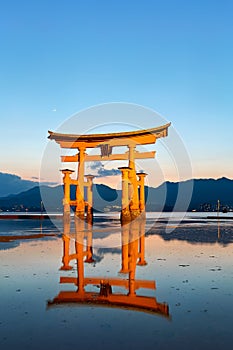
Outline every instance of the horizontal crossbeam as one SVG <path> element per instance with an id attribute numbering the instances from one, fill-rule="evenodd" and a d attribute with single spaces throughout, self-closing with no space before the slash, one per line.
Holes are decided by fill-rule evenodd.
<path id="1" fill-rule="evenodd" d="M 87 277 L 89 278 L 84 278 L 84 285 L 99 285 L 101 280 L 103 284 L 104 283 L 109 283 L 114 286 L 118 286 L 126 288 L 128 288 L 129 282 L 129 280 L 119 279 L 121 278 L 115 278 L 105 279 L 101 277 Z M 135 289 L 143 288 L 150 289 L 156 289 L 156 286 L 155 281 L 145 280 L 135 280 Z M 60 277 L 60 283 L 68 283 L 77 284 L 77 278 L 73 277 L 67 277 L 63 276 L 65 277 Z"/>
<path id="2" fill-rule="evenodd" d="M 85 155 L 85 161 L 87 162 L 96 161 L 100 161 L 119 160 L 128 160 L 129 158 L 129 153 L 127 152 L 123 154 L 111 154 L 107 156 L 95 155 Z M 154 158 L 156 153 L 155 151 L 145 152 L 136 152 L 138 151 L 134 152 L 134 158 L 137 159 L 143 159 Z M 78 162 L 79 160 L 79 154 L 75 154 L 77 155 L 69 156 L 61 156 L 61 161 L 64 162 Z"/>

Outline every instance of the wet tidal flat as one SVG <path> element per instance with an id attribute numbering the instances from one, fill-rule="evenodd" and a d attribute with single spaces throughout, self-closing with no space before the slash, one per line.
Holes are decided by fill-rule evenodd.
<path id="1" fill-rule="evenodd" d="M 37 220 L 8 220 L 0 221 L 0 236 L 13 238 L 0 242 L 0 274 L 1 278 L 0 299 L 0 349 L 66 349 L 77 347 L 88 349 L 101 349 L 105 347 L 129 349 L 169 349 L 173 348 L 206 349 L 231 349 L 233 340 L 232 326 L 233 322 L 233 232 L 232 221 L 221 221 L 207 220 L 198 214 L 194 217 L 187 216 L 175 230 L 176 220 L 171 221 L 165 216 L 155 221 L 154 215 L 150 213 L 146 222 L 138 224 L 122 229 L 114 216 L 97 217 L 94 227 L 83 225 L 76 227 L 72 226 L 64 228 L 60 221 L 53 223 L 45 220 L 41 223 Z"/>

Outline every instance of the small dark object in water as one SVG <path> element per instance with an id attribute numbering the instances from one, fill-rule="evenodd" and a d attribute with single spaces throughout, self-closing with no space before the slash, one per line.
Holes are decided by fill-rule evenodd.
<path id="1" fill-rule="evenodd" d="M 110 284 L 108 283 L 104 283 L 102 280 L 100 283 L 100 295 L 103 296 L 107 297 L 110 294 L 112 294 L 112 288 Z"/>

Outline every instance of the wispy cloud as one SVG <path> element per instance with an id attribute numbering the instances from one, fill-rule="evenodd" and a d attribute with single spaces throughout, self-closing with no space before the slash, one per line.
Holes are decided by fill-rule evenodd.
<path id="1" fill-rule="evenodd" d="M 93 175 L 95 175 L 97 177 L 104 177 L 118 175 L 120 174 L 120 171 L 117 169 L 105 169 L 103 164 L 102 163 L 98 161 L 93 163 L 89 166 L 90 170 L 94 171 Z"/>

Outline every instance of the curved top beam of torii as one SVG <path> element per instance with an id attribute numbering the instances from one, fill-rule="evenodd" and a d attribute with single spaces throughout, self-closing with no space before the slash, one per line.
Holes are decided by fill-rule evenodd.
<path id="1" fill-rule="evenodd" d="M 168 134 L 168 129 L 171 123 L 167 123 L 167 124 L 154 128 L 140 130 L 134 131 L 113 133 L 99 134 L 87 134 L 81 135 L 73 134 L 55 133 L 57 132 L 48 131 L 49 135 L 48 137 L 50 140 L 54 140 L 59 144 L 61 148 L 77 148 L 82 147 L 89 148 L 93 148 L 106 143 L 111 146 L 121 146 L 128 145 L 130 141 L 136 145 L 140 145 L 151 144 L 155 143 L 156 139 L 162 137 L 166 137 Z"/>

